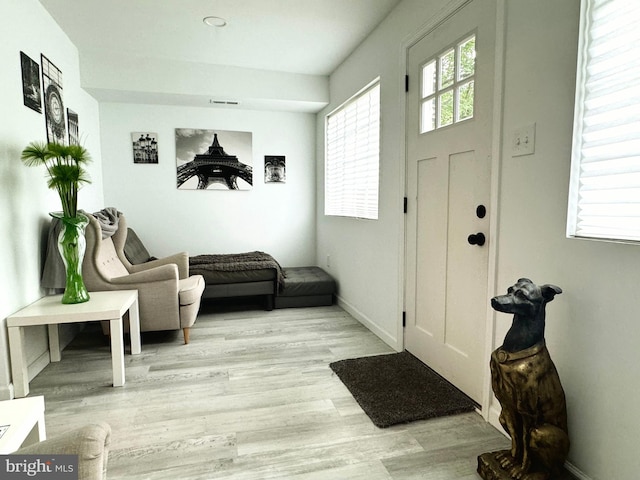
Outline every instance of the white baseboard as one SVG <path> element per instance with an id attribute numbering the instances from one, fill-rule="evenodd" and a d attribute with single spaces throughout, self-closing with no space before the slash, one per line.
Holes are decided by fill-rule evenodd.
<path id="1" fill-rule="evenodd" d="M 48 348 L 35 360 L 28 366 L 28 375 L 29 381 L 33 380 L 50 362 L 50 354 Z"/>
<path id="2" fill-rule="evenodd" d="M 489 408 L 488 422 L 506 436 L 508 437 L 508 435 L 500 423 L 499 418 L 501 411 L 502 410 L 495 405 L 491 405 Z"/>
<path id="3" fill-rule="evenodd" d="M 7 385 L 0 385 L 0 400 L 10 400 L 14 398 L 14 393 L 13 386 L 12 382 Z"/>
<path id="4" fill-rule="evenodd" d="M 402 350 L 402 342 L 400 342 L 390 334 L 382 329 L 356 308 L 337 294 L 336 298 L 338 305 L 366 327 L 393 349 L 398 352 Z"/>
<path id="5" fill-rule="evenodd" d="M 579 480 L 593 480 L 569 462 L 565 462 L 565 468 L 574 476 Z"/>

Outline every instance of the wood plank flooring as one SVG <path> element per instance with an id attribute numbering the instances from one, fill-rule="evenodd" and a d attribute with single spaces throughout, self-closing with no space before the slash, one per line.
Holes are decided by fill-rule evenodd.
<path id="1" fill-rule="evenodd" d="M 376 480 L 380 479 L 477 480 L 476 465 L 478 454 L 509 447 L 509 440 L 474 413 L 380 429 L 374 426 L 327 364 L 339 359 L 393 352 L 385 344 L 338 306 L 264 311 L 257 308 L 243 309 L 203 305 L 188 345 L 183 345 L 180 332 L 143 333 L 142 355 L 126 357 L 126 386 L 112 388 L 109 345 L 95 324 L 89 326 L 63 352 L 61 362 L 51 364 L 30 383 L 31 395 L 45 395 L 47 437 L 102 419 L 112 426 L 112 441 L 108 467 L 109 479 L 211 479 Z"/>

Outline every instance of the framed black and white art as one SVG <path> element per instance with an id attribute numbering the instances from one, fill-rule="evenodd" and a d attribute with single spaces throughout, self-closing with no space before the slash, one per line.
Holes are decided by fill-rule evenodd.
<path id="1" fill-rule="evenodd" d="M 70 109 L 67 109 L 68 131 L 69 145 L 80 145 L 79 134 L 79 119 L 78 114 Z"/>
<path id="2" fill-rule="evenodd" d="M 177 189 L 216 190 L 250 190 L 253 184 L 252 161 L 252 132 L 179 128 L 175 130 L 176 136 Z"/>
<path id="3" fill-rule="evenodd" d="M 286 183 L 286 161 L 285 156 L 275 156 L 271 155 L 269 156 L 265 156 L 264 175 L 265 183 Z"/>
<path id="4" fill-rule="evenodd" d="M 132 132 L 131 135 L 133 151 L 133 159 L 135 164 L 158 164 L 158 133 L 142 132 Z"/>
<path id="5" fill-rule="evenodd" d="M 47 141 L 64 144 L 66 140 L 66 133 L 65 116 L 63 100 L 62 75 L 61 71 L 43 55 L 41 55 L 42 74 L 44 95 Z"/>
<path id="6" fill-rule="evenodd" d="M 24 105 L 39 113 L 42 113 L 42 102 L 40 82 L 40 68 L 37 62 L 32 59 L 23 52 L 20 52 L 21 66 L 22 76 L 23 96 Z"/>

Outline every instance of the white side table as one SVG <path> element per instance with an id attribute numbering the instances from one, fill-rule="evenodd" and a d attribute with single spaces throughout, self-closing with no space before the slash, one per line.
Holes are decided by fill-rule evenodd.
<path id="1" fill-rule="evenodd" d="M 26 397 L 29 392 L 29 382 L 24 347 L 24 336 L 23 327 L 35 325 L 48 325 L 51 362 L 59 361 L 61 357 L 59 346 L 58 325 L 64 323 L 71 323 L 109 320 L 110 330 L 113 377 L 113 386 L 123 386 L 125 382 L 123 328 L 123 315 L 129 310 L 131 354 L 141 353 L 140 332 L 137 290 L 120 290 L 118 291 L 90 292 L 90 301 L 82 303 L 66 305 L 61 303 L 62 295 L 46 296 L 8 317 L 7 322 L 15 397 Z"/>
<path id="2" fill-rule="evenodd" d="M 0 426 L 9 426 L 0 439 L 0 454 L 9 454 L 18 450 L 21 446 L 25 446 L 42 441 L 46 439 L 45 422 L 44 413 L 45 409 L 44 396 L 37 396 L 28 398 L 0 401 Z"/>

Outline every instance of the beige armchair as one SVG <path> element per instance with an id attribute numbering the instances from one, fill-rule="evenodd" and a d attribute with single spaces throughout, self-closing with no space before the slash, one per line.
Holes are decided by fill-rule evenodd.
<path id="1" fill-rule="evenodd" d="M 85 285 L 89 291 L 121 290 L 134 289 L 138 290 L 141 331 L 183 330 L 185 344 L 189 342 L 189 329 L 195 323 L 205 285 L 203 277 L 199 275 L 189 276 L 188 254 L 184 252 L 138 265 L 132 265 L 125 256 L 123 250 L 127 234 L 127 224 L 125 216 L 120 214 L 116 231 L 111 237 L 103 238 L 100 224 L 95 217 L 88 215 L 90 220 L 86 230 L 86 251 L 83 263 L 83 274 Z"/>
<path id="2" fill-rule="evenodd" d="M 78 455 L 78 480 L 101 480 L 107 478 L 107 465 L 111 434 L 111 427 L 105 421 L 94 424 L 90 424 L 32 445 L 20 449 L 13 454 L 18 455 Z"/>

